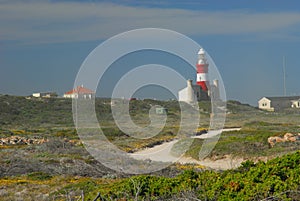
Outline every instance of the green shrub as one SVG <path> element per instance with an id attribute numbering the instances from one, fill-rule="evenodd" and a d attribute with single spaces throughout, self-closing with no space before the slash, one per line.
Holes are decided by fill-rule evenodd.
<path id="1" fill-rule="evenodd" d="M 236 170 L 230 170 L 222 172 L 205 171 L 203 172 L 196 172 L 192 170 L 185 171 L 181 174 L 173 178 L 160 177 L 147 175 L 136 176 L 125 179 L 117 185 L 117 187 L 113 188 L 108 192 L 103 191 L 103 196 L 108 198 L 108 195 L 115 198 L 126 198 L 126 200 L 143 200 L 170 199 L 188 192 L 192 192 L 201 200 L 261 200 L 269 197 L 278 200 L 290 200 L 298 196 L 289 192 L 297 192 L 300 186 L 300 171 L 299 167 L 300 161 L 300 152 L 287 155 L 283 157 L 274 159 L 267 162 L 259 162 L 255 164 L 251 161 L 244 162 L 240 168 Z"/>
<path id="2" fill-rule="evenodd" d="M 46 173 L 42 172 L 35 172 L 27 174 L 27 177 L 32 180 L 48 180 L 52 178 L 52 176 Z"/>

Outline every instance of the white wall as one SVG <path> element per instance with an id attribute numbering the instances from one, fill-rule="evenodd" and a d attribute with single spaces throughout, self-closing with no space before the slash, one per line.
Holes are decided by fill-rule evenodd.
<path id="1" fill-rule="evenodd" d="M 41 94 L 39 93 L 33 93 L 32 96 L 34 97 L 38 97 L 36 98 L 41 97 Z"/>
<path id="2" fill-rule="evenodd" d="M 259 109 L 267 110 L 270 111 L 274 111 L 274 109 L 275 108 L 271 107 L 271 100 L 270 100 L 265 97 L 264 97 L 258 101 L 258 105 Z"/>

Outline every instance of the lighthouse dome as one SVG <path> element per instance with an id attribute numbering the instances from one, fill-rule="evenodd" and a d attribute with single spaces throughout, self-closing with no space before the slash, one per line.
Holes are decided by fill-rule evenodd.
<path id="1" fill-rule="evenodd" d="M 205 53 L 204 49 L 202 48 L 198 51 L 198 55 L 204 55 Z"/>

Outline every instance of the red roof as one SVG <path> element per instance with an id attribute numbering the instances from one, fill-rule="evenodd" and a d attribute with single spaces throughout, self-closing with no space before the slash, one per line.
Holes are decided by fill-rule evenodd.
<path id="1" fill-rule="evenodd" d="M 93 94 L 96 93 L 91 90 L 86 88 L 85 88 L 82 86 L 78 86 L 78 87 L 65 93 L 66 94 Z"/>

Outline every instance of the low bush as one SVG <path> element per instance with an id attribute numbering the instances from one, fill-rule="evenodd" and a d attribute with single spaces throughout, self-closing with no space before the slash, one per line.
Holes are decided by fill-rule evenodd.
<path id="1" fill-rule="evenodd" d="M 27 176 L 29 179 L 34 180 L 48 180 L 52 178 L 52 176 L 46 173 L 42 172 L 31 172 L 33 173 L 29 173 Z"/>
<path id="2" fill-rule="evenodd" d="M 236 170 L 230 170 L 223 172 L 215 172 L 211 171 L 197 172 L 190 170 L 185 171 L 177 177 L 171 178 L 152 176 L 146 175 L 136 176 L 123 180 L 119 183 L 117 188 L 112 188 L 109 192 L 100 190 L 102 186 L 98 186 L 97 190 L 102 192 L 103 197 L 108 199 L 110 197 L 119 198 L 123 198 L 127 200 L 168 200 L 177 195 L 181 196 L 183 195 L 196 197 L 201 200 L 267 200 L 293 200 L 300 195 L 300 171 L 299 167 L 300 161 L 300 152 L 287 155 L 280 158 L 276 158 L 265 163 L 263 162 L 254 163 L 250 161 L 244 162 L 241 167 Z"/>

